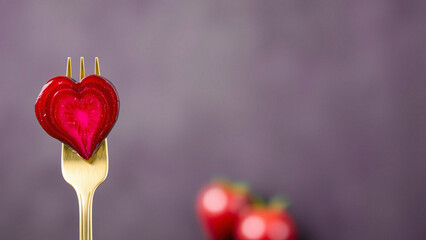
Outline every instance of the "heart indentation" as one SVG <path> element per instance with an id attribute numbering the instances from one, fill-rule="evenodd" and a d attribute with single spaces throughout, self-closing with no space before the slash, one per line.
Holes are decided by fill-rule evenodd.
<path id="1" fill-rule="evenodd" d="M 35 107 L 36 117 L 45 131 L 50 135 L 66 144 L 76 151 L 80 156 L 87 160 L 95 153 L 114 125 L 118 117 L 119 107 L 119 100 L 114 87 L 110 82 L 102 77 L 95 75 L 89 75 L 80 82 L 77 82 L 70 78 L 63 76 L 53 78 L 45 84 L 36 102 Z"/>

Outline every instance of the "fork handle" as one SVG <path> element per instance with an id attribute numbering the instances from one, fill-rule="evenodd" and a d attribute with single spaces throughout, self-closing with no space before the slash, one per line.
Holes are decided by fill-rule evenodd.
<path id="1" fill-rule="evenodd" d="M 94 191 L 77 191 L 78 198 L 79 204 L 79 222 L 80 236 L 80 240 L 92 240 L 92 205 L 93 201 Z"/>

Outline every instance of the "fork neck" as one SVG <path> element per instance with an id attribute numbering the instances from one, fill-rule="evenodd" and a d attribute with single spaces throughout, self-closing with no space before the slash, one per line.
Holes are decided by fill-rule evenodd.
<path id="1" fill-rule="evenodd" d="M 92 240 L 92 214 L 93 196 L 94 196 L 93 192 L 87 191 L 81 192 L 83 191 L 77 191 L 78 198 L 79 204 L 79 217 L 80 227 L 79 225 L 80 233 L 80 240 Z"/>

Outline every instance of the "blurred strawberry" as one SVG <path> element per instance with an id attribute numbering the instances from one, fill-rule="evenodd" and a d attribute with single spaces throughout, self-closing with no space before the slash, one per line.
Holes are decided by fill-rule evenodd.
<path id="1" fill-rule="evenodd" d="M 202 189 L 197 198 L 196 209 L 200 221 L 208 238 L 212 240 L 227 240 L 234 239 L 233 235 L 234 233 L 239 214 L 245 208 L 249 206 L 249 192 L 247 184 L 236 183 L 232 183 L 228 181 L 221 180 L 217 180 L 210 183 Z"/>
<path id="2" fill-rule="evenodd" d="M 256 205 L 244 210 L 241 214 L 235 230 L 235 240 L 295 240 L 297 234 L 295 224 L 290 216 L 285 209 L 287 205 L 285 202 L 279 199 L 274 199 L 268 206 L 262 205 Z"/>

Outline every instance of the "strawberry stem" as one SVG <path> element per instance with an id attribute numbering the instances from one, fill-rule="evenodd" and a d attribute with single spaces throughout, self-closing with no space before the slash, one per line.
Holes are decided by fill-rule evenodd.
<path id="1" fill-rule="evenodd" d="M 259 194 L 253 193 L 251 194 L 251 198 L 252 206 L 255 208 L 261 208 L 265 207 L 265 201 Z"/>
<path id="2" fill-rule="evenodd" d="M 241 194 L 244 194 L 249 192 L 250 191 L 250 187 L 248 183 L 247 182 L 239 181 L 238 182 L 234 182 L 234 184 L 232 184 L 232 189 L 237 192 Z"/>
<path id="3" fill-rule="evenodd" d="M 272 197 L 269 202 L 269 206 L 272 208 L 279 210 L 283 210 L 287 208 L 290 204 L 290 201 L 285 197 L 281 195 L 277 195 L 273 197 Z"/>

